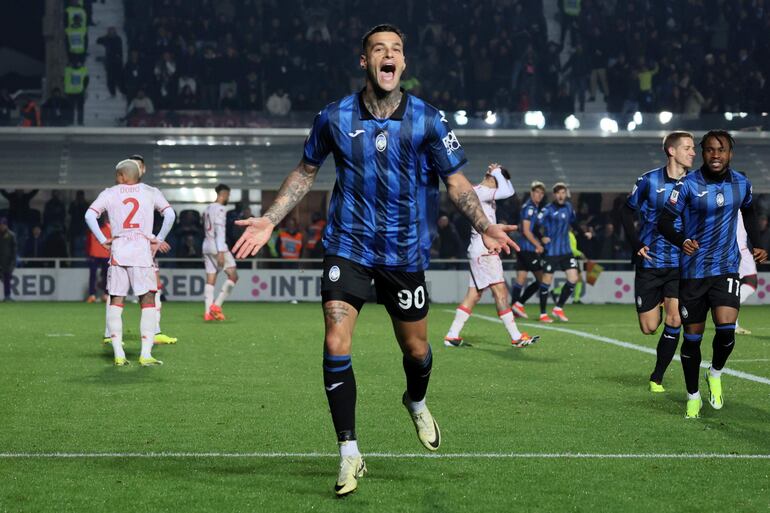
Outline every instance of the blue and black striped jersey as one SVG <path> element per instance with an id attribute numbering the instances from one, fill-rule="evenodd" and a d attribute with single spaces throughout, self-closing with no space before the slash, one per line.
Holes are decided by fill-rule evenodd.
<path id="1" fill-rule="evenodd" d="M 570 202 L 566 201 L 563 205 L 553 202 L 544 207 L 539 213 L 537 225 L 541 227 L 541 232 L 544 237 L 550 238 L 550 241 L 544 245 L 545 253 L 549 256 L 555 256 L 572 255 L 569 238 L 569 228 L 575 222 L 576 218 L 574 210 Z"/>
<path id="2" fill-rule="evenodd" d="M 530 197 L 523 205 L 520 216 L 520 222 L 521 226 L 526 219 L 530 222 L 530 230 L 534 230 L 540 210 L 540 206 L 534 203 Z M 535 246 L 524 236 L 522 231 L 522 235 L 519 240 L 519 245 L 522 252 L 535 252 Z"/>
<path id="3" fill-rule="evenodd" d="M 639 177 L 627 201 L 628 206 L 639 213 L 640 220 L 639 233 L 639 240 L 650 249 L 648 253 L 652 260 L 642 258 L 639 263 L 640 267 L 655 269 L 679 267 L 681 250 L 664 238 L 657 229 L 658 219 L 678 180 L 669 177 L 665 166 L 646 173 Z M 675 227 L 678 231 L 682 230 L 681 216 L 676 218 Z"/>
<path id="4" fill-rule="evenodd" d="M 316 117 L 305 145 L 304 162 L 320 167 L 329 153 L 333 153 L 337 176 L 330 203 L 328 221 L 323 240 L 327 254 L 346 258 L 365 266 L 411 271 L 425 270 L 429 264 L 429 251 L 425 251 L 425 240 L 434 228 L 435 218 L 429 210 L 437 208 L 438 178 L 445 178 L 460 169 L 466 162 L 464 151 L 444 116 L 435 108 L 418 98 L 405 93 L 398 108 L 389 119 L 376 119 L 365 107 L 361 93 L 355 93 L 327 106 Z"/>
<path id="5" fill-rule="evenodd" d="M 686 279 L 696 279 L 727 274 L 738 273 L 740 254 L 736 238 L 738 209 L 750 207 L 752 200 L 751 183 L 744 174 L 729 168 L 723 177 L 716 179 L 708 179 L 700 169 L 689 174 L 677 184 L 664 208 L 677 216 L 683 215 L 684 228 L 683 233 L 686 238 L 698 241 L 699 249 L 691 256 L 681 254 L 681 278 Z"/>

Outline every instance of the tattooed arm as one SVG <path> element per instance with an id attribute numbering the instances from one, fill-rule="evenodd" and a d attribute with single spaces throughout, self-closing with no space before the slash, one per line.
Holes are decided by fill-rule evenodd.
<path id="1" fill-rule="evenodd" d="M 280 189 L 273 204 L 264 215 L 275 226 L 279 224 L 283 218 L 290 213 L 312 187 L 319 168 L 311 165 L 302 160 L 295 169 L 291 171 L 282 184 Z"/>
<path id="2" fill-rule="evenodd" d="M 232 249 L 237 259 L 255 255 L 269 239 L 274 229 L 281 221 L 287 215 L 291 212 L 312 187 L 319 168 L 307 163 L 303 160 L 298 165 L 287 177 L 284 181 L 273 204 L 262 217 L 236 221 L 237 225 L 247 227 Z"/>
<path id="3" fill-rule="evenodd" d="M 450 199 L 454 204 L 470 221 L 476 231 L 481 234 L 484 245 L 493 255 L 502 251 L 509 254 L 511 248 L 519 252 L 519 246 L 509 238 L 506 232 L 515 231 L 517 226 L 509 225 L 491 224 L 484 213 L 477 195 L 471 184 L 461 172 L 456 172 L 445 179 L 448 194 Z"/>
<path id="4" fill-rule="evenodd" d="M 457 172 L 446 178 L 447 191 L 450 199 L 453 203 L 469 220 L 476 231 L 480 234 L 484 233 L 490 224 L 482 209 L 481 204 L 475 190 L 462 172 Z"/>

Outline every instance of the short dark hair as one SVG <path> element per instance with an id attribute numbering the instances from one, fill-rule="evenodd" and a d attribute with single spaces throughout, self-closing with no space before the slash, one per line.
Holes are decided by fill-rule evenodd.
<path id="1" fill-rule="evenodd" d="M 362 41 L 362 53 L 366 55 L 368 40 L 373 34 L 383 32 L 391 32 L 396 34 L 400 37 L 403 42 L 405 42 L 406 36 L 399 28 L 394 25 L 390 24 L 380 24 L 373 27 L 363 36 Z"/>
<path id="2" fill-rule="evenodd" d="M 731 152 L 735 144 L 734 138 L 732 136 L 728 131 L 719 129 L 714 130 L 710 130 L 701 138 L 700 145 L 701 149 L 704 149 L 706 141 L 710 138 L 717 138 L 721 143 L 723 139 L 728 141 L 729 148 Z"/>
<path id="3" fill-rule="evenodd" d="M 218 194 L 223 191 L 229 191 L 231 190 L 230 187 L 225 184 L 219 183 L 215 188 L 215 192 Z"/>
<path id="4" fill-rule="evenodd" d="M 144 165 L 145 161 L 143 155 L 135 154 L 129 157 L 129 159 L 139 161 L 143 163 Z"/>
<path id="5" fill-rule="evenodd" d="M 555 193 L 561 190 L 567 190 L 568 188 L 566 183 L 562 182 L 559 182 L 555 183 L 552 189 L 552 192 Z"/>
<path id="6" fill-rule="evenodd" d="M 663 150 L 667 157 L 669 156 L 668 149 L 677 145 L 680 139 L 686 138 L 695 139 L 691 133 L 684 131 L 678 130 L 669 133 L 664 137 L 662 145 Z"/>

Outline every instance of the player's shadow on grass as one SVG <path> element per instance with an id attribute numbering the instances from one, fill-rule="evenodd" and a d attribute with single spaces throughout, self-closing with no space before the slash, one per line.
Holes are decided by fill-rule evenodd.
<path id="1" fill-rule="evenodd" d="M 537 351 L 537 345 L 539 342 L 531 347 L 517 348 L 505 344 L 495 345 L 491 344 L 474 346 L 472 349 L 488 353 L 499 358 L 511 361 L 523 361 L 537 363 L 559 363 L 563 361 L 556 358 L 546 357 L 539 355 Z"/>
<path id="2" fill-rule="evenodd" d="M 131 364 L 126 367 L 116 367 L 113 363 L 114 356 L 111 347 L 106 346 L 100 351 L 90 351 L 81 353 L 80 357 L 85 360 L 96 361 L 93 365 L 103 366 L 100 372 L 90 375 L 82 375 L 67 381 L 74 383 L 97 386 L 143 383 L 160 383 L 165 381 L 165 377 L 161 373 L 163 368 L 142 368 L 138 362 L 139 350 L 130 349 L 125 353 Z"/>

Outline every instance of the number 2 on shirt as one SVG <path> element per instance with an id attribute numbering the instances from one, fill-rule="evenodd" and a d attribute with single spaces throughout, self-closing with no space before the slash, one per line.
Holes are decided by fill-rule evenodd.
<path id="1" fill-rule="evenodd" d="M 123 204 L 126 205 L 131 204 L 132 208 L 130 212 L 126 218 L 123 224 L 123 229 L 133 229 L 141 227 L 138 223 L 133 223 L 131 222 L 134 216 L 139 208 L 139 204 L 138 200 L 132 197 L 129 197 L 123 200 Z"/>

